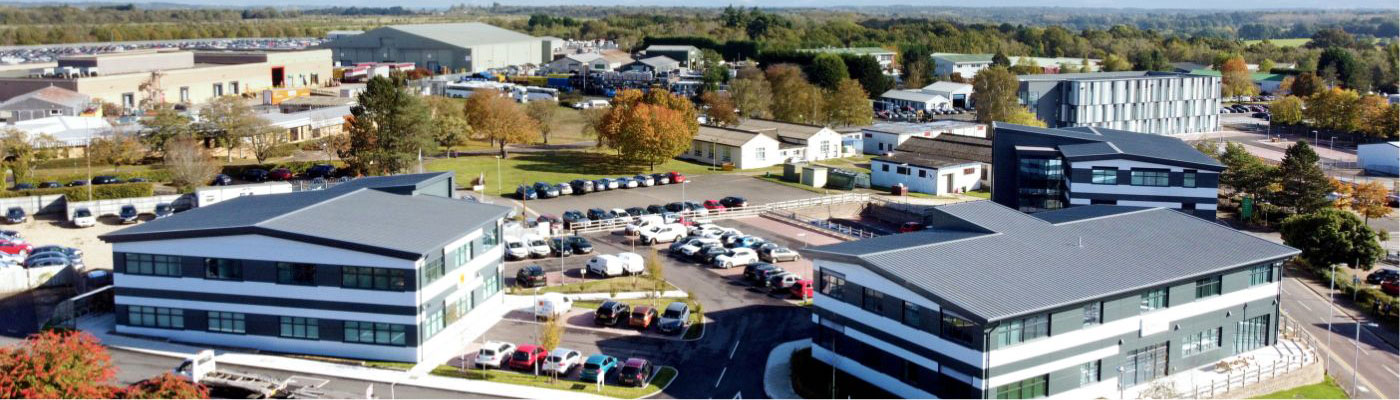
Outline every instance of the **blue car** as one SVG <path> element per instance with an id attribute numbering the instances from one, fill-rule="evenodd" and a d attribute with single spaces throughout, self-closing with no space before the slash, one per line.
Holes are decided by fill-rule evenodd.
<path id="1" fill-rule="evenodd" d="M 533 187 L 525 185 L 520 185 L 517 189 L 516 194 L 519 199 L 524 200 L 534 200 L 538 198 L 538 193 Z"/>
<path id="2" fill-rule="evenodd" d="M 583 364 L 583 367 L 580 373 L 580 379 L 585 382 L 597 382 L 600 376 L 606 378 L 607 375 L 617 368 L 618 360 L 614 357 L 601 354 L 595 354 L 588 357 Z"/>
<path id="3" fill-rule="evenodd" d="M 559 196 L 559 191 L 556 187 L 551 184 L 543 182 L 538 182 L 534 184 L 533 188 L 537 193 L 538 196 L 546 198 L 554 198 Z"/>

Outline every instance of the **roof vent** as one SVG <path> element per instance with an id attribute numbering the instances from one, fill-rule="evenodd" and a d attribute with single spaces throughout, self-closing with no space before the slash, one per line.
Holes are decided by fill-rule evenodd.
<path id="1" fill-rule="evenodd" d="M 1083 248 L 1083 240 L 1082 236 L 1078 236 L 1078 239 L 1076 247 L 1081 248 Z"/>

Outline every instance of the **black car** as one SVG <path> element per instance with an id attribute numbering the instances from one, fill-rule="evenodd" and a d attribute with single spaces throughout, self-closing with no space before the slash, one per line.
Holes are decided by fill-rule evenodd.
<path id="1" fill-rule="evenodd" d="M 318 164 L 309 168 L 304 172 L 304 176 L 308 179 L 320 178 L 327 179 L 334 177 L 336 169 L 334 166 L 326 164 Z"/>
<path id="2" fill-rule="evenodd" d="M 664 206 L 660 205 L 649 205 L 645 210 L 650 214 L 661 214 L 667 212 Z"/>
<path id="3" fill-rule="evenodd" d="M 599 208 L 592 208 L 587 211 L 587 217 L 592 220 L 603 220 L 616 218 L 616 216 L 613 212 Z"/>
<path id="4" fill-rule="evenodd" d="M 8 223 L 12 224 L 16 224 L 24 222 L 27 220 L 27 214 L 22 207 L 10 207 L 6 212 L 6 219 Z"/>
<path id="5" fill-rule="evenodd" d="M 577 179 L 570 182 L 569 183 L 573 190 L 573 194 L 584 194 L 595 191 L 594 181 L 589 180 Z"/>
<path id="6" fill-rule="evenodd" d="M 267 170 L 254 168 L 243 171 L 243 179 L 250 182 L 264 182 L 267 180 L 269 173 Z"/>
<path id="7" fill-rule="evenodd" d="M 579 236 L 570 236 L 565 238 L 566 242 L 570 245 L 573 250 L 574 254 L 587 254 L 593 252 L 593 245 L 586 238 Z"/>
<path id="8" fill-rule="evenodd" d="M 713 262 L 718 256 L 727 254 L 730 250 L 721 245 L 715 244 L 709 244 L 702 248 L 693 255 L 693 258 L 698 261 L 708 264 Z"/>
<path id="9" fill-rule="evenodd" d="M 780 269 L 778 266 L 766 263 L 756 263 L 746 266 L 743 275 L 745 279 L 752 281 L 756 281 L 769 271 Z"/>
<path id="10" fill-rule="evenodd" d="M 537 196 L 543 198 L 554 198 L 559 196 L 559 191 L 554 185 L 544 182 L 537 182 L 531 187 L 537 192 Z"/>
<path id="11" fill-rule="evenodd" d="M 734 196 L 728 196 L 730 197 L 725 197 L 719 200 L 720 204 L 725 206 L 729 208 L 740 207 L 747 207 L 748 203 L 746 199 L 742 197 Z"/>
<path id="12" fill-rule="evenodd" d="M 531 186 L 525 185 L 519 185 L 515 193 L 517 197 L 522 200 L 534 200 L 538 198 L 538 194 L 536 190 Z"/>
<path id="13" fill-rule="evenodd" d="M 1385 268 L 1373 272 L 1367 275 L 1366 280 L 1367 284 L 1379 284 L 1388 280 L 1400 278 L 1400 270 Z"/>
<path id="14" fill-rule="evenodd" d="M 669 212 L 681 212 L 686 210 L 686 204 L 681 202 L 673 202 L 665 205 L 665 210 Z"/>
<path id="15" fill-rule="evenodd" d="M 630 314 L 630 306 L 625 303 L 610 300 L 604 302 L 595 312 L 595 316 L 594 320 L 595 324 L 602 326 L 613 326 L 625 320 Z"/>
<path id="16" fill-rule="evenodd" d="M 553 255 L 558 256 L 572 256 L 574 253 L 573 247 L 568 243 L 567 239 L 555 237 L 548 240 L 548 244 Z"/>
<path id="17" fill-rule="evenodd" d="M 655 173 L 651 175 L 654 181 L 654 185 L 662 185 L 671 184 L 670 175 L 665 173 Z"/>
<path id="18" fill-rule="evenodd" d="M 648 215 L 649 213 L 645 208 L 639 207 L 630 207 L 625 210 L 629 216 L 635 217 L 639 216 Z"/>
<path id="19" fill-rule="evenodd" d="M 685 211 L 702 211 L 707 210 L 701 203 L 693 201 L 684 201 L 683 204 Z"/>
<path id="20" fill-rule="evenodd" d="M 22 190 L 26 190 L 35 189 L 34 185 L 27 183 L 18 183 L 10 190 L 16 190 L 14 191 Z"/>
<path id="21" fill-rule="evenodd" d="M 211 184 L 215 186 L 226 186 L 232 184 L 233 180 L 231 177 L 225 174 L 218 174 L 212 180 Z"/>
<path id="22" fill-rule="evenodd" d="M 170 203 L 160 203 L 155 206 L 153 214 L 156 219 L 164 218 L 173 215 L 174 209 Z"/>
<path id="23" fill-rule="evenodd" d="M 42 189 L 45 188 L 59 188 L 64 186 L 61 182 L 53 181 L 47 181 L 39 184 L 38 187 Z"/>
<path id="24" fill-rule="evenodd" d="M 88 185 L 88 181 L 84 180 L 75 180 L 70 182 L 67 186 L 72 187 L 84 186 Z"/>
<path id="25" fill-rule="evenodd" d="M 571 226 L 576 223 L 584 222 L 589 220 L 584 214 L 576 210 L 565 211 L 562 215 L 562 220 L 564 221 L 566 228 Z"/>
<path id="26" fill-rule="evenodd" d="M 517 272 L 515 281 L 517 286 L 529 288 L 532 287 L 545 286 L 547 283 L 545 272 L 541 266 L 537 265 L 531 265 L 523 268 Z"/>
<path id="27" fill-rule="evenodd" d="M 92 179 L 92 184 L 96 185 L 111 184 L 115 184 L 122 183 L 121 179 L 115 176 L 97 176 Z"/>
<path id="28" fill-rule="evenodd" d="M 119 219 L 122 224 L 137 223 L 138 221 L 139 214 L 134 205 L 122 205 L 118 214 Z"/>

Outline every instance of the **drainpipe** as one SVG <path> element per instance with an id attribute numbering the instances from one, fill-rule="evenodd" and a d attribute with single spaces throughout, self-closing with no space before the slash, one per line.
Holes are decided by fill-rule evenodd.
<path id="1" fill-rule="evenodd" d="M 990 335 L 999 325 L 999 323 L 993 323 L 989 322 L 984 332 L 983 350 L 982 380 L 980 391 L 980 398 L 990 398 L 989 393 L 990 388 L 988 382 L 990 367 L 990 350 L 991 344 Z"/>

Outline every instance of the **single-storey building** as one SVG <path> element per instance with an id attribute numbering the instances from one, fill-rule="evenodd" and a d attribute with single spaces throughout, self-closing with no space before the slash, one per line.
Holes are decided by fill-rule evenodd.
<path id="1" fill-rule="evenodd" d="M 934 93 L 921 90 L 903 90 L 896 89 L 886 91 L 880 95 L 879 100 L 890 103 L 894 107 L 901 110 L 911 109 L 915 111 L 925 111 L 946 109 L 952 107 L 951 102 L 948 98 Z"/>
<path id="2" fill-rule="evenodd" d="M 260 114 L 259 116 L 274 126 L 287 130 L 287 140 L 291 142 L 297 142 L 325 137 L 344 133 L 344 127 L 347 117 L 351 115 L 351 105 L 319 108 L 289 113 L 276 113 Z"/>
<path id="3" fill-rule="evenodd" d="M 972 104 L 972 97 L 974 90 L 973 85 L 965 83 L 961 83 L 949 81 L 940 81 L 926 86 L 921 89 L 923 92 L 941 96 L 950 100 L 952 107 L 967 108 Z"/>
<path id="4" fill-rule="evenodd" d="M 0 104 L 0 121 L 9 122 L 14 122 L 58 116 L 79 116 L 90 110 L 97 110 L 90 96 L 71 90 L 56 86 L 48 86 L 10 99 Z"/>
<path id="5" fill-rule="evenodd" d="M 980 137 L 988 137 L 987 125 L 962 121 L 944 120 L 930 123 L 897 122 L 876 124 L 862 129 L 863 139 L 862 138 L 863 152 L 867 154 L 883 154 L 892 150 L 912 137 L 932 138 L 944 133 L 956 135 Z"/>
<path id="6" fill-rule="evenodd" d="M 678 62 L 681 66 L 689 68 L 701 59 L 701 50 L 694 46 L 688 45 L 650 45 L 643 52 L 647 58 L 659 56 L 664 56 Z"/>
<path id="7" fill-rule="evenodd" d="M 655 56 L 635 61 L 625 66 L 623 70 L 646 72 L 651 72 L 658 75 L 671 74 L 680 70 L 681 65 L 678 61 L 665 56 Z"/>
<path id="8" fill-rule="evenodd" d="M 1400 175 L 1400 141 L 1391 141 L 1391 142 L 1364 144 L 1358 146 L 1357 151 L 1358 163 L 1366 173 L 1393 176 Z"/>
<path id="9" fill-rule="evenodd" d="M 843 157 L 842 136 L 833 129 L 823 126 L 791 123 L 760 119 L 748 119 L 733 127 L 721 127 L 702 125 L 691 146 L 680 158 L 695 160 L 704 163 L 724 164 L 732 162 L 737 169 L 761 168 L 788 162 L 809 162 Z"/>
<path id="10" fill-rule="evenodd" d="M 877 157 L 871 160 L 871 185 L 881 187 L 890 187 L 902 183 L 914 192 L 942 195 L 981 189 L 986 175 L 986 167 L 991 164 L 992 144 L 989 138 L 957 135 L 939 135 L 932 138 L 914 137 L 899 145 L 890 155 Z"/>
<path id="11" fill-rule="evenodd" d="M 565 55 L 547 64 L 546 69 L 554 73 L 581 73 L 586 67 L 589 71 L 598 72 L 616 70 L 634 61 L 631 56 L 624 52 L 616 50 L 605 50 L 601 52 L 594 52 Z"/>

